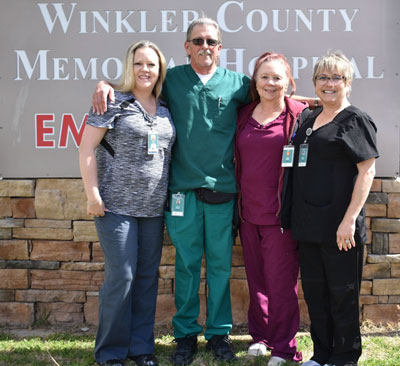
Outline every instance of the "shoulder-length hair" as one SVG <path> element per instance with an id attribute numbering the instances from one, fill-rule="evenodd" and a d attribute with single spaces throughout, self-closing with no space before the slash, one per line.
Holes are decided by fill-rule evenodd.
<path id="1" fill-rule="evenodd" d="M 162 89 L 162 85 L 165 78 L 166 72 L 166 62 L 164 57 L 157 45 L 152 42 L 147 40 L 144 40 L 131 45 L 128 49 L 125 56 L 123 63 L 123 69 L 121 78 L 119 83 L 114 89 L 124 92 L 128 92 L 133 90 L 135 86 L 135 81 L 133 73 L 133 65 L 135 53 L 138 49 L 143 48 L 149 48 L 153 49 L 156 53 L 158 57 L 159 63 L 159 76 L 157 81 L 154 87 L 152 92 L 155 97 L 158 98 L 160 94 Z"/>
<path id="2" fill-rule="evenodd" d="M 266 62 L 276 61 L 280 61 L 284 65 L 291 89 L 290 97 L 292 96 L 296 89 L 296 85 L 294 80 L 292 74 L 291 68 L 286 58 L 281 54 L 270 52 L 265 52 L 256 61 L 250 85 L 250 97 L 254 102 L 260 98 L 256 88 L 256 82 L 257 74 L 261 65 Z"/>

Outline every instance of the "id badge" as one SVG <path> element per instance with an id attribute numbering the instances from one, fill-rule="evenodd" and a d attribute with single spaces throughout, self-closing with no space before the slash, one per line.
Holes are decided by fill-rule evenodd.
<path id="1" fill-rule="evenodd" d="M 301 144 L 300 146 L 298 163 L 298 167 L 306 167 L 307 163 L 308 151 L 308 144 Z"/>
<path id="2" fill-rule="evenodd" d="M 295 147 L 292 145 L 285 145 L 283 148 L 282 162 L 281 165 L 283 167 L 293 167 L 294 155 Z"/>
<path id="3" fill-rule="evenodd" d="M 183 217 L 184 215 L 184 205 L 185 195 L 180 193 L 176 193 L 178 194 L 172 194 L 171 203 L 171 215 L 174 216 L 178 216 Z"/>
<path id="4" fill-rule="evenodd" d="M 157 135 L 157 133 L 153 131 L 149 131 L 148 134 L 148 149 L 147 153 L 150 155 L 152 155 L 158 153 L 159 149 L 158 133 Z"/>

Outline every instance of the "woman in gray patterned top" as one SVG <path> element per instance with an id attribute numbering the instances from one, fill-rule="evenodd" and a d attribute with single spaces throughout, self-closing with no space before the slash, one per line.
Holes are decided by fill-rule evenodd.
<path id="1" fill-rule="evenodd" d="M 105 280 L 99 294 L 99 323 L 95 348 L 95 358 L 100 366 L 116 365 L 121 366 L 126 358 L 132 359 L 140 366 L 153 366 L 158 364 L 154 354 L 154 324 L 158 282 L 158 267 L 160 262 L 163 236 L 163 208 L 167 193 L 169 165 L 172 145 L 175 139 L 175 130 L 167 107 L 158 100 L 166 71 L 165 59 L 156 45 L 148 41 L 143 41 L 130 46 L 125 57 L 121 83 L 116 87 L 115 102 L 109 102 L 106 114 L 98 115 L 90 111 L 80 147 L 80 167 L 87 197 L 87 213 L 94 216 L 97 231 L 105 258 Z"/>

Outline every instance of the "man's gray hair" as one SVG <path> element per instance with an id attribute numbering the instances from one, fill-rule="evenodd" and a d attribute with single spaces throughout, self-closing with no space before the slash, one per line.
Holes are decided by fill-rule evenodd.
<path id="1" fill-rule="evenodd" d="M 190 41 L 194 27 L 197 25 L 207 25 L 214 26 L 217 31 L 218 39 L 219 42 L 222 43 L 222 38 L 220 29 L 218 23 L 212 19 L 205 16 L 202 16 L 202 17 L 195 20 L 190 24 L 187 30 L 187 36 L 186 41 Z"/>

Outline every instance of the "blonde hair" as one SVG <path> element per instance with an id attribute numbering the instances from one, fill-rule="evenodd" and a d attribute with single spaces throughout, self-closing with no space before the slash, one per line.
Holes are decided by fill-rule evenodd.
<path id="1" fill-rule="evenodd" d="M 152 42 L 147 40 L 144 40 L 133 44 L 128 48 L 123 63 L 123 69 L 121 78 L 119 84 L 114 88 L 117 90 L 123 92 L 130 92 L 135 86 L 135 81 L 133 71 L 133 65 L 135 53 L 138 49 L 143 48 L 149 48 L 153 49 L 156 53 L 158 57 L 159 63 L 159 76 L 157 81 L 154 87 L 152 92 L 155 97 L 158 98 L 160 94 L 162 89 L 162 85 L 165 78 L 166 72 L 166 62 L 164 57 L 157 45 Z"/>
<path id="2" fill-rule="evenodd" d="M 313 82 L 315 86 L 316 82 L 316 79 L 319 74 L 324 71 L 332 72 L 336 72 L 344 77 L 344 81 L 345 85 L 351 87 L 351 84 L 353 79 L 354 71 L 353 67 L 351 63 L 345 55 L 340 51 L 328 51 L 327 55 L 320 57 L 317 61 L 314 67 L 313 78 Z M 350 87 L 348 91 L 350 92 Z"/>

